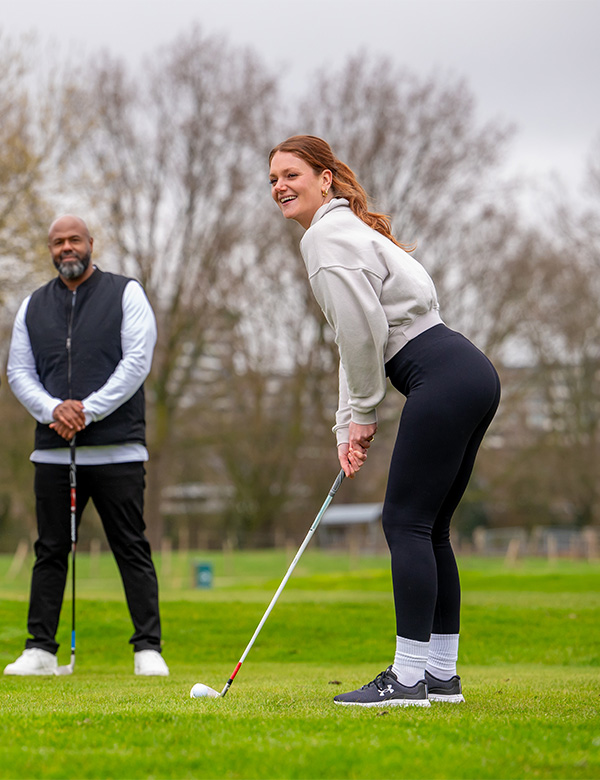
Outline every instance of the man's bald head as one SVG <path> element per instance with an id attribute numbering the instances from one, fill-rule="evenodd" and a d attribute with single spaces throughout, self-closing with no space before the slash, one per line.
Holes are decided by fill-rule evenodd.
<path id="1" fill-rule="evenodd" d="M 48 236 L 48 240 L 49 242 L 54 233 L 58 232 L 62 233 L 67 232 L 72 232 L 77 233 L 89 240 L 92 238 L 91 237 L 87 226 L 83 219 L 73 215 L 64 215 L 54 220 L 49 229 Z"/>

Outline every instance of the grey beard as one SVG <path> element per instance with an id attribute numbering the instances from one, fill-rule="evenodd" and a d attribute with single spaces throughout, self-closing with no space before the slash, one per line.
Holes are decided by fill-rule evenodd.
<path id="1" fill-rule="evenodd" d="M 79 278 L 86 270 L 88 268 L 91 257 L 91 253 L 89 252 L 82 257 L 76 260 L 64 261 L 60 261 L 56 266 L 59 273 L 63 278 L 71 280 Z"/>

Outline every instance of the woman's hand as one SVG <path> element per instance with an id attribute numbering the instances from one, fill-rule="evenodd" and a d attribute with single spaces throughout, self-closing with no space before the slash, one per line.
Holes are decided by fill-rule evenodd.
<path id="1" fill-rule="evenodd" d="M 351 422 L 349 428 L 349 443 L 343 443 L 338 446 L 338 458 L 341 466 L 346 476 L 352 479 L 365 462 L 367 457 L 367 452 L 377 430 L 377 424 L 362 425 Z"/>

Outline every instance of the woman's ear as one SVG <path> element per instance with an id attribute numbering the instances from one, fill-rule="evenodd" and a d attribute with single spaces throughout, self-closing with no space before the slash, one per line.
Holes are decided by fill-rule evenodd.
<path id="1" fill-rule="evenodd" d="M 329 169 L 325 169 L 321 175 L 321 193 L 324 199 L 326 198 L 329 192 L 332 182 L 332 173 Z"/>

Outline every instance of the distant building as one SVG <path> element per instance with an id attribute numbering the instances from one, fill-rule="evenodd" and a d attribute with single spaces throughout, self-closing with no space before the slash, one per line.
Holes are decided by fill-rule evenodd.
<path id="1" fill-rule="evenodd" d="M 328 549 L 344 548 L 369 553 L 379 552 L 387 548 L 381 525 L 382 503 L 364 503 L 360 504 L 339 504 L 329 507 L 322 518 L 318 533 L 319 546 Z"/>

